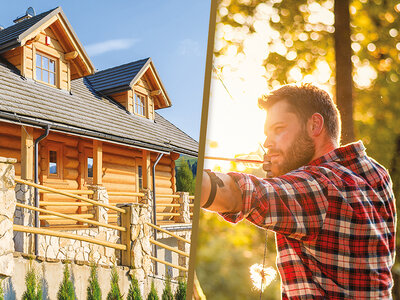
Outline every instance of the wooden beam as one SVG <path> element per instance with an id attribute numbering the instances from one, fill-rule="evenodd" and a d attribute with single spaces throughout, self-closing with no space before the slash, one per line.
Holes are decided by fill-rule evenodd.
<path id="1" fill-rule="evenodd" d="M 159 89 L 157 90 L 155 90 L 150 92 L 150 96 L 156 96 L 160 95 L 162 91 Z"/>
<path id="2" fill-rule="evenodd" d="M 33 180 L 34 150 L 33 128 L 24 126 L 21 126 L 21 178 L 27 180 Z"/>
<path id="3" fill-rule="evenodd" d="M 72 51 L 65 54 L 65 60 L 70 60 L 75 59 L 78 55 L 78 51 Z"/>
<path id="4" fill-rule="evenodd" d="M 102 183 L 102 143 L 101 141 L 93 140 L 93 184 L 96 185 L 101 185 Z"/>
<path id="5" fill-rule="evenodd" d="M 151 188 L 151 169 L 150 152 L 146 150 L 143 150 L 142 164 L 143 180 L 143 187 L 144 189 L 148 189 Z"/>
<path id="6" fill-rule="evenodd" d="M 21 46 L 25 45 L 27 41 L 31 40 L 31 39 L 36 37 L 41 31 L 48 27 L 56 21 L 58 20 L 58 16 L 56 15 L 52 17 L 38 28 L 32 32 L 23 39 L 21 41 Z"/>
<path id="7" fill-rule="evenodd" d="M 180 250 L 174 248 L 150 238 L 150 243 L 151 243 L 163 248 L 176 253 L 183 256 L 188 257 L 190 255 Z"/>
<path id="8" fill-rule="evenodd" d="M 78 50 L 82 53 L 82 49 L 79 46 L 78 41 L 76 41 L 69 29 L 64 20 L 60 17 L 58 20 L 63 29 L 64 29 L 65 33 L 72 44 L 74 48 Z M 87 74 L 93 74 L 94 72 L 94 71 L 85 58 L 82 57 L 84 56 L 80 56 L 81 59 L 86 70 Z M 90 59 L 88 58 L 87 58 L 88 60 Z"/>
<path id="9" fill-rule="evenodd" d="M 26 55 L 26 46 L 22 46 L 21 49 L 21 67 L 20 72 L 21 70 L 21 75 L 24 77 L 26 77 L 26 61 L 25 63 Z"/>
<path id="10" fill-rule="evenodd" d="M 94 205 L 99 206 L 123 213 L 125 213 L 125 210 L 117 207 L 113 205 L 105 204 L 83 197 L 65 192 L 63 192 L 54 188 L 46 187 L 45 186 L 26 181 L 21 179 L 15 178 L 16 182 L 24 184 L 35 187 L 39 189 L 55 193 L 69 197 L 85 202 L 90 203 Z"/>
<path id="11" fill-rule="evenodd" d="M 13 229 L 14 231 L 30 233 L 39 234 L 64 238 L 78 240 L 87 242 L 99 245 L 116 249 L 121 250 L 126 250 L 126 246 L 121 244 L 113 243 L 107 241 L 103 241 L 96 238 L 86 237 L 73 234 L 65 232 L 60 232 L 47 229 L 33 227 L 29 227 L 20 225 L 13 224 Z"/>
<path id="12" fill-rule="evenodd" d="M 35 42 L 38 42 L 40 39 L 40 34 L 37 34 L 35 37 L 27 41 L 25 45 L 29 45 Z"/>
<path id="13" fill-rule="evenodd" d="M 191 244 L 191 241 L 188 240 L 171 232 L 164 229 L 158 226 L 151 223 L 149 223 L 147 222 L 146 224 L 158 230 L 159 231 L 163 232 L 169 235 L 186 243 Z"/>
<path id="14" fill-rule="evenodd" d="M 162 260 L 154 257 L 153 256 L 149 256 L 150 259 L 155 261 L 166 265 L 183 271 L 186 272 L 188 272 L 188 269 L 183 267 L 179 266 L 173 264 Z M 15 224 L 14 226 L 16 226 Z"/>

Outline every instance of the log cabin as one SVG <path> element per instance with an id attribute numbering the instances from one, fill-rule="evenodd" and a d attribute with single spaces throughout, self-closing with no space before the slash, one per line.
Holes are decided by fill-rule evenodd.
<path id="1" fill-rule="evenodd" d="M 34 16 L 28 14 L 14 21 L 14 25 L 0 30 L 0 156 L 16 158 L 16 178 L 35 182 L 35 171 L 40 185 L 72 192 L 80 191 L 82 196 L 92 186 L 103 186 L 109 194 L 109 204 L 135 202 L 138 198 L 122 194 L 149 189 L 164 196 L 157 198 L 157 203 L 170 203 L 174 200 L 168 196 L 176 193 L 175 174 L 175 160 L 182 154 L 197 157 L 198 143 L 159 114 L 157 110 L 171 107 L 171 101 L 150 57 L 104 70 L 97 71 L 61 8 L 57 8 Z M 89 216 L 90 207 L 84 205 L 64 206 L 65 196 L 46 193 L 40 193 L 40 205 L 65 214 Z M 41 219 L 40 226 L 55 229 L 71 229 L 85 227 L 81 223 L 71 220 L 50 217 Z M 174 223 L 171 217 L 158 217 L 158 224 Z M 108 223 L 117 223 L 116 214 L 109 210 Z M 157 213 L 173 209 L 159 205 Z M 155 177 L 151 171 L 155 165 Z M 37 149 L 37 159 L 35 152 L 35 144 Z"/>

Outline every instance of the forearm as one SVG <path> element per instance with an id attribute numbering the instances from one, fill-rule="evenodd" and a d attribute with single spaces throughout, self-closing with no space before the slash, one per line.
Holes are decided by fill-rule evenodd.
<path id="1" fill-rule="evenodd" d="M 240 190 L 238 186 L 234 180 L 228 175 L 223 173 L 215 173 L 216 176 L 221 179 L 223 183 L 223 187 L 217 186 L 216 188 L 216 192 L 214 200 L 211 205 L 205 209 L 216 212 L 229 212 L 234 213 L 238 212 L 242 210 L 242 195 Z M 205 172 L 203 172 L 202 188 L 200 204 L 202 208 L 206 204 L 209 199 L 210 194 L 211 190 L 211 180 L 209 175 Z"/>

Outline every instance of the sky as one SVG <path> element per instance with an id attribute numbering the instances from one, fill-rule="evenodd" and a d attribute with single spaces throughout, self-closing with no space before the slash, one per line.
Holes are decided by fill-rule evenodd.
<path id="1" fill-rule="evenodd" d="M 106 1 L 102 0 L 36 1 L 19 0 L 21 1 L 7 1 L 7 5 L 2 5 L 0 12 L 0 25 L 7 27 L 13 25 L 13 20 L 18 17 L 24 15 L 28 7 L 33 7 L 37 15 L 60 5 L 72 27 L 89 55 L 95 67 L 99 70 L 105 69 L 144 58 L 151 57 L 172 103 L 172 107 L 156 111 L 176 126 L 198 141 L 199 137 L 204 79 L 210 8 L 210 1 L 157 0 L 145 1 Z"/>

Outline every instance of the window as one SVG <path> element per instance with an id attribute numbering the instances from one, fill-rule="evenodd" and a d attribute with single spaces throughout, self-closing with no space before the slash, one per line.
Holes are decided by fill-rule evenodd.
<path id="1" fill-rule="evenodd" d="M 48 146 L 47 155 L 47 165 L 48 167 L 47 174 L 49 178 L 55 178 L 62 179 L 63 169 L 62 152 L 63 148 L 62 144 L 54 142 L 49 142 Z"/>
<path id="2" fill-rule="evenodd" d="M 57 167 L 57 151 L 54 151 L 50 150 L 49 153 L 49 174 L 52 175 L 56 175 L 58 174 Z"/>
<path id="3" fill-rule="evenodd" d="M 143 189 L 143 175 L 142 166 L 139 165 L 138 168 L 138 189 L 139 191 Z"/>
<path id="4" fill-rule="evenodd" d="M 42 54 L 36 53 L 36 79 L 52 85 L 55 85 L 56 79 L 56 61 Z"/>
<path id="5" fill-rule="evenodd" d="M 146 97 L 142 95 L 136 94 L 135 92 L 135 113 L 139 115 L 144 116 L 146 115 Z"/>
<path id="6" fill-rule="evenodd" d="M 87 160 L 87 177 L 89 178 L 93 178 L 93 159 L 92 157 L 88 157 Z"/>

